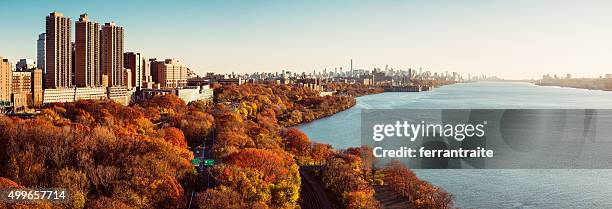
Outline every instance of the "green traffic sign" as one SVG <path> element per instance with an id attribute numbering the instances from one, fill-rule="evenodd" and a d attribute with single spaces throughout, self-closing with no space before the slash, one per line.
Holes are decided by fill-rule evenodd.
<path id="1" fill-rule="evenodd" d="M 205 159 L 204 162 L 204 166 L 213 166 L 215 163 L 216 162 L 212 159 Z"/>
<path id="2" fill-rule="evenodd" d="M 192 159 L 191 163 L 194 165 L 199 166 L 201 163 L 201 159 L 197 158 L 193 158 L 195 159 Z"/>

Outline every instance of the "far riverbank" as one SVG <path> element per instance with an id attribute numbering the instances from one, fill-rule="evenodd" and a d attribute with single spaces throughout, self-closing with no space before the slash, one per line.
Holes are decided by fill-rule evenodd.
<path id="1" fill-rule="evenodd" d="M 544 79 L 537 82 L 534 84 L 541 86 L 554 86 L 571 88 L 584 89 L 593 90 L 612 91 L 612 78 L 566 78 L 564 79 Z"/>

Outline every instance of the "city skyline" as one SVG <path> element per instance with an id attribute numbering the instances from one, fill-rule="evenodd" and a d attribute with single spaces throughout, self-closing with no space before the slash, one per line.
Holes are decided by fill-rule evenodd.
<path id="1" fill-rule="evenodd" d="M 87 13 L 100 23 L 113 21 L 126 28 L 124 52 L 135 51 L 152 58 L 177 58 L 201 75 L 206 72 L 229 73 L 277 72 L 283 70 L 298 72 L 309 72 L 338 67 L 349 68 L 349 59 L 353 58 L 355 69 L 370 69 L 387 65 L 397 69 L 420 68 L 439 72 L 448 71 L 475 75 L 486 74 L 511 79 L 540 78 L 544 74 L 573 75 L 577 77 L 596 77 L 612 72 L 612 62 L 608 61 L 612 53 L 612 30 L 606 27 L 612 23 L 612 3 L 606 1 L 579 3 L 568 1 L 511 2 L 495 1 L 438 2 L 434 3 L 385 1 L 376 3 L 360 1 L 258 2 L 239 1 L 234 3 L 189 1 L 166 4 L 153 1 L 117 2 L 8 2 L 0 10 L 0 18 L 4 19 L 11 32 L 0 36 L 0 55 L 11 60 L 26 58 L 36 59 L 36 44 L 39 34 L 44 33 L 44 16 L 55 10 L 76 21 L 81 13 Z M 28 8 L 27 14 L 18 8 Z"/>

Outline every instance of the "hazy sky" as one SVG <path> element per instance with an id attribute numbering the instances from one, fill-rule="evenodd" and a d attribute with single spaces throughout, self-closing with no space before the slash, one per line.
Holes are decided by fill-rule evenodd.
<path id="1" fill-rule="evenodd" d="M 15 61 L 19 58 L 36 58 L 36 36 L 45 31 L 45 18 L 51 11 L 58 11 L 77 20 L 80 13 L 87 12 L 94 21 L 103 22 L 114 21 L 125 28 L 125 51 L 138 51 L 148 57 L 167 58 L 172 57 L 180 59 L 199 74 L 206 72 L 246 72 L 291 70 L 301 72 L 339 67 L 348 68 L 351 57 L 356 68 L 370 69 L 387 65 L 396 69 L 419 68 L 437 71 L 456 71 L 462 73 L 497 75 L 506 78 L 537 78 L 546 73 L 566 74 L 571 73 L 577 76 L 597 76 L 612 72 L 612 1 L 540 1 L 536 0 L 430 1 L 399 1 L 395 0 L 369 1 L 347 0 L 257 1 L 253 0 L 185 1 L 120 0 L 102 1 L 47 1 L 3 0 L 0 4 L 0 55 Z"/>

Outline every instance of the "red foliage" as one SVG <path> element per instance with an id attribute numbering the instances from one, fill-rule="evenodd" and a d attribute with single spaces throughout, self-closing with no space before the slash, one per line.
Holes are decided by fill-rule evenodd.
<path id="1" fill-rule="evenodd" d="M 292 153 L 299 156 L 306 156 L 310 155 L 311 151 L 311 143 L 307 135 L 298 129 L 296 128 L 287 128 L 282 135 L 285 140 L 285 148 Z"/>

